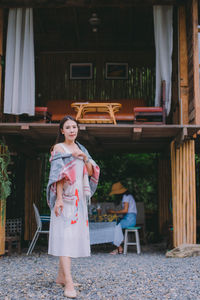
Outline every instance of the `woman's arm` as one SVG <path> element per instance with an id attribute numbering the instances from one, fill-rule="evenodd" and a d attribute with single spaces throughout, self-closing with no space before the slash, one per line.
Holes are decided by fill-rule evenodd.
<path id="1" fill-rule="evenodd" d="M 108 213 L 115 214 L 124 214 L 128 213 L 129 203 L 128 202 L 124 202 L 124 208 L 120 210 L 117 211 L 113 210 L 108 210 Z"/>
<path id="2" fill-rule="evenodd" d="M 89 159 L 85 154 L 85 157 L 83 159 L 87 169 L 89 177 L 90 176 L 92 176 L 93 172 L 93 168 L 91 162 L 90 164 Z"/>
<path id="3" fill-rule="evenodd" d="M 90 176 L 92 176 L 93 172 L 93 168 L 91 162 L 90 164 L 88 156 L 84 153 L 84 152 L 79 149 L 73 152 L 72 153 L 73 156 L 78 158 L 82 157 L 87 169 L 89 177 Z"/>
<path id="4" fill-rule="evenodd" d="M 57 196 L 54 208 L 55 215 L 57 216 L 61 215 L 60 214 L 63 210 L 64 206 L 62 197 L 63 191 L 64 180 L 60 180 L 62 181 L 57 182 L 56 186 L 57 192 Z"/>

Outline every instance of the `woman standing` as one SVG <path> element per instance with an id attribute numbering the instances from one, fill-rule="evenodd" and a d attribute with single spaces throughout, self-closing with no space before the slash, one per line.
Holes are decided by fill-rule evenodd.
<path id="1" fill-rule="evenodd" d="M 134 198 L 128 190 L 119 182 L 118 182 L 112 185 L 112 189 L 109 195 L 119 195 L 121 199 L 122 203 L 122 209 L 117 211 L 113 210 L 109 210 L 106 212 L 113 214 L 123 214 L 123 216 L 117 224 L 115 228 L 114 238 L 114 242 L 113 243 L 118 247 L 109 254 L 121 254 L 123 253 L 123 249 L 121 245 L 123 238 L 122 229 L 135 226 L 136 222 L 137 211 L 135 199 Z"/>
<path id="2" fill-rule="evenodd" d="M 99 168 L 92 159 L 85 147 L 80 144 L 76 141 L 78 130 L 77 122 L 71 116 L 65 116 L 60 122 L 59 131 L 57 139 L 50 158 L 51 166 L 49 180 L 47 188 L 47 200 L 51 210 L 50 228 L 49 235 L 49 246 L 48 253 L 55 256 L 59 256 L 59 267 L 58 276 L 56 282 L 59 284 L 65 285 L 64 296 L 71 298 L 76 298 L 76 293 L 71 274 L 71 257 L 83 257 L 90 256 L 90 245 L 88 221 L 87 205 L 95 191 L 97 186 L 99 174 Z"/>

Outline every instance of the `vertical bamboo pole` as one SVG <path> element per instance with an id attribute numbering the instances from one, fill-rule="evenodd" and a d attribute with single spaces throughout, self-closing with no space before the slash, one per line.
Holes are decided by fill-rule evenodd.
<path id="1" fill-rule="evenodd" d="M 173 220 L 173 243 L 176 248 L 177 242 L 177 232 L 176 215 L 177 209 L 176 204 L 177 206 L 176 195 L 176 185 L 175 180 L 176 176 L 175 159 L 175 143 L 173 140 L 171 143 L 171 165 L 172 189 L 172 202 Z"/>
<path id="2" fill-rule="evenodd" d="M 191 184 L 192 182 L 191 197 L 192 201 L 191 204 L 191 222 L 192 220 L 191 228 L 191 243 L 196 243 L 196 187 L 195 170 L 195 149 L 194 140 L 192 140 L 190 141 L 191 153 L 191 179 L 192 177 Z"/>
<path id="3" fill-rule="evenodd" d="M 189 187 L 189 196 L 190 194 L 189 201 L 189 211 L 188 209 L 189 215 L 189 233 L 188 240 L 190 244 L 192 243 L 191 236 L 192 236 L 191 233 L 193 232 L 192 227 L 193 222 L 192 219 L 193 219 L 192 212 L 192 201 L 193 203 L 192 195 L 193 197 L 192 192 L 192 161 L 191 157 L 192 159 L 191 146 L 191 141 L 188 141 L 189 149 L 189 166 L 190 174 L 189 178 L 190 182 Z"/>
<path id="4" fill-rule="evenodd" d="M 191 176 L 191 191 L 190 212 L 191 231 L 190 236 L 190 243 L 193 243 L 194 229 L 194 218 L 193 209 L 195 200 L 194 195 L 194 188 L 195 182 L 194 183 L 194 178 L 193 159 L 194 155 L 193 150 L 193 142 L 191 139 L 190 144 L 190 154 L 191 152 L 190 160 Z"/>
<path id="5" fill-rule="evenodd" d="M 184 144 L 183 147 L 183 200 L 182 207 L 183 205 L 182 209 L 183 221 L 182 227 L 183 225 L 183 243 L 186 243 L 186 199 L 187 191 L 186 193 L 187 188 L 187 184 L 186 169 L 186 158 L 185 160 L 186 154 L 186 148 Z"/>
<path id="6" fill-rule="evenodd" d="M 172 193 L 173 215 L 173 238 L 175 247 L 184 243 L 196 243 L 196 192 L 195 169 L 195 155 L 194 140 L 188 140 L 183 143 L 180 147 L 180 149 L 176 149 L 174 141 L 171 144 L 171 158 L 172 180 Z"/>
<path id="7" fill-rule="evenodd" d="M 186 242 L 189 243 L 189 229 L 190 231 L 189 224 L 190 220 L 189 219 L 189 210 L 190 206 L 189 203 L 190 195 L 189 190 L 190 180 L 189 176 L 190 177 L 189 160 L 189 141 L 187 141 L 185 142 L 186 152 L 186 167 L 187 183 L 187 197 L 186 214 L 186 229 L 187 227 L 186 236 Z"/>
<path id="8" fill-rule="evenodd" d="M 178 149 L 176 149 L 176 165 L 175 163 L 176 169 L 176 177 L 177 193 L 176 199 L 177 203 L 176 221 L 177 227 L 177 243 L 180 244 L 180 213 L 180 169 L 180 150 Z"/>
<path id="9" fill-rule="evenodd" d="M 183 145 L 181 145 L 180 148 L 180 166 L 179 170 L 180 182 L 179 201 L 179 205 L 180 209 L 179 215 L 180 213 L 179 220 L 180 237 L 180 242 L 184 241 L 183 240 L 183 203 L 182 199 L 183 195 L 183 159 L 182 155 L 183 151 L 182 152 L 183 148 Z"/>

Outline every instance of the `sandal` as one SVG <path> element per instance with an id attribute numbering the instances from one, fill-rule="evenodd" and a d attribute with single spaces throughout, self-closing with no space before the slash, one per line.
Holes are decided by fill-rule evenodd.
<path id="1" fill-rule="evenodd" d="M 118 249 L 116 249 L 111 252 L 108 254 L 114 255 L 119 254 Z"/>

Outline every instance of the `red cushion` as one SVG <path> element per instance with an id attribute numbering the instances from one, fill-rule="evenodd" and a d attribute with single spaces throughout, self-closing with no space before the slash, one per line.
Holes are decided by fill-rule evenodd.
<path id="1" fill-rule="evenodd" d="M 163 110 L 163 108 L 161 107 L 135 107 L 133 108 L 134 112 L 162 112 Z"/>
<path id="2" fill-rule="evenodd" d="M 35 107 L 35 112 L 47 112 L 47 107 Z"/>

